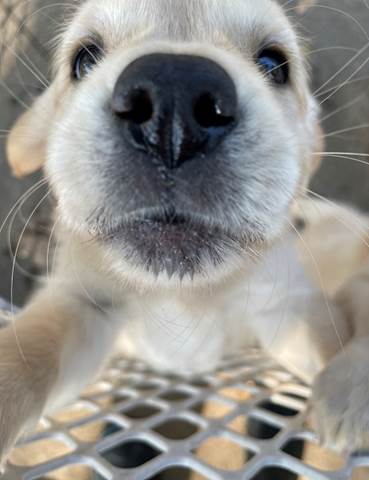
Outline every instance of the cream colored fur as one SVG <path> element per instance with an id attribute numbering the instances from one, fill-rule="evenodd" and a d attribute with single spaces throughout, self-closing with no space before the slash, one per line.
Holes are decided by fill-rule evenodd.
<path id="1" fill-rule="evenodd" d="M 327 366 L 344 345 L 352 345 L 353 357 L 341 353 L 316 384 L 314 406 L 323 437 L 339 448 L 350 448 L 353 428 L 357 434 L 355 447 L 368 446 L 368 436 L 358 423 L 369 408 L 355 409 L 365 391 L 355 390 L 362 377 L 350 377 L 346 386 L 352 395 L 343 406 L 334 394 L 345 378 L 330 373 L 336 366 L 361 370 L 368 364 L 367 349 L 360 347 L 366 336 L 366 305 L 359 309 L 361 341 L 349 343 L 356 319 L 356 306 L 350 303 L 351 287 L 344 289 L 346 309 L 326 297 L 327 292 L 336 291 L 367 254 L 360 241 L 346 235 L 344 226 L 336 217 L 352 223 L 352 213 L 340 207 L 328 209 L 321 204 L 301 204 L 304 188 L 317 164 L 321 141 L 316 103 L 310 94 L 303 56 L 294 30 L 278 5 L 269 0 L 117 0 L 88 0 L 72 17 L 62 36 L 56 59 L 55 77 L 51 86 L 17 124 L 10 136 L 8 147 L 9 160 L 16 174 L 25 174 L 43 164 L 57 201 L 58 248 L 55 269 L 42 288 L 11 327 L 0 332 L 0 457 L 4 461 L 18 437 L 35 424 L 42 413 L 48 413 L 76 396 L 85 385 L 95 379 L 116 346 L 127 355 L 138 356 L 160 371 L 199 373 L 214 369 L 224 355 L 248 346 L 259 346 L 306 381 L 312 382 Z M 248 106 L 254 130 L 269 132 L 254 158 L 257 183 L 245 185 L 238 198 L 244 213 L 264 226 L 265 235 L 262 243 L 256 243 L 251 250 L 228 256 L 221 269 L 206 264 L 202 275 L 183 279 L 162 274 L 157 277 L 126 261 L 113 248 L 92 242 L 86 220 L 92 205 L 103 205 L 104 199 L 96 186 L 90 159 L 99 140 L 99 148 L 109 150 L 109 145 L 97 135 L 105 121 L 101 108 L 110 97 L 118 75 L 133 60 L 145 54 L 157 52 L 200 54 L 220 63 L 235 81 L 241 104 Z M 290 53 L 291 87 L 277 92 L 269 87 L 253 62 L 252 52 L 266 39 L 279 43 Z M 70 64 L 73 51 L 84 42 L 90 29 L 103 38 L 107 54 L 103 61 L 83 84 L 76 86 L 70 81 Z M 290 225 L 295 200 L 307 217 L 308 227 L 299 246 L 297 233 Z M 328 262 L 324 244 L 342 238 L 345 262 L 342 271 L 334 254 Z M 305 247 L 309 248 L 324 270 L 319 275 Z M 224 218 L 221 209 L 218 218 L 238 224 L 236 214 Z M 344 419 L 339 437 L 335 433 L 337 419 Z M 308 264 L 312 279 L 304 272 L 303 264 Z M 337 274 L 330 273 L 333 264 L 340 267 Z M 254 203 L 248 202 L 246 193 L 253 196 Z M 366 237 L 366 221 L 360 217 L 363 227 Z M 276 152 L 266 159 L 269 149 Z"/>

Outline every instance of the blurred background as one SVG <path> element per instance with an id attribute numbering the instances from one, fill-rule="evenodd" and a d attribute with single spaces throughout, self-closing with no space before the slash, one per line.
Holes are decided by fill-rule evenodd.
<path id="1" fill-rule="evenodd" d="M 7 220 L 0 233 L 0 295 L 12 300 L 19 305 L 23 303 L 45 268 L 49 235 L 50 199 L 45 197 L 46 188 L 31 189 L 41 177 L 38 173 L 22 180 L 12 178 L 5 160 L 4 147 L 7 132 L 16 118 L 46 86 L 50 77 L 50 55 L 52 51 L 52 41 L 66 17 L 67 3 L 56 3 L 50 0 L 0 0 L 0 226 Z M 369 212 L 369 167 L 366 163 L 365 154 L 369 154 L 369 0 L 323 0 L 302 14 L 297 8 L 296 1 L 281 0 L 306 42 L 306 48 L 311 69 L 312 88 L 322 106 L 322 121 L 326 136 L 326 156 L 321 169 L 313 180 L 311 188 L 320 195 L 354 205 Z M 17 203 L 25 192 L 29 192 Z"/>

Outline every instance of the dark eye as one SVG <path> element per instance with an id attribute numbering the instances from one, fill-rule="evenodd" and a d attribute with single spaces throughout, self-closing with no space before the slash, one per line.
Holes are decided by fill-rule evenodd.
<path id="1" fill-rule="evenodd" d="M 102 54 L 102 50 L 99 46 L 91 44 L 83 47 L 78 52 L 75 57 L 73 64 L 73 76 L 76 80 L 80 80 L 92 71 L 93 68 L 98 62 L 101 58 Z"/>
<path id="2" fill-rule="evenodd" d="M 275 50 L 269 49 L 264 50 L 258 55 L 257 62 L 262 70 L 264 71 L 268 78 L 278 85 L 282 85 L 287 83 L 289 79 L 289 66 L 288 62 L 286 58 L 282 53 Z"/>

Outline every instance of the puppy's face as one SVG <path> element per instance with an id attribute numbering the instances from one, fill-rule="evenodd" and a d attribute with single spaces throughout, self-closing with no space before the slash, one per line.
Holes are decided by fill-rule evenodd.
<path id="1" fill-rule="evenodd" d="M 113 266 L 129 278 L 143 282 L 190 282 L 216 280 L 240 266 L 254 249 L 273 242 L 285 226 L 290 205 L 313 166 L 314 152 L 318 139 L 315 107 L 308 90 L 303 59 L 292 27 L 278 6 L 269 0 L 130 0 L 88 0 L 79 10 L 64 33 L 58 53 L 53 84 L 16 128 L 14 136 L 32 124 L 34 138 L 31 145 L 45 160 L 45 165 L 57 198 L 61 217 L 79 236 L 92 236 L 108 255 Z M 11 160 L 18 155 L 9 147 Z"/>

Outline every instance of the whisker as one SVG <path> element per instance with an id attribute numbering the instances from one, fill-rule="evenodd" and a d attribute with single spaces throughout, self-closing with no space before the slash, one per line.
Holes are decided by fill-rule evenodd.
<path id="1" fill-rule="evenodd" d="M 326 81 L 318 88 L 313 92 L 313 95 L 316 96 L 328 85 L 336 78 L 347 68 L 361 55 L 368 49 L 369 45 L 369 43 L 367 43 L 347 62 L 336 72 Z"/>
<path id="2" fill-rule="evenodd" d="M 368 158 L 369 156 L 369 154 L 362 153 L 348 152 L 317 152 L 312 155 L 314 155 L 323 156 L 321 155 L 328 156 L 337 156 L 346 155 L 356 157 L 363 157 Z"/>
<path id="3" fill-rule="evenodd" d="M 61 220 L 61 217 L 59 216 L 52 227 L 49 236 L 46 253 L 46 277 L 49 278 L 50 274 L 50 264 L 49 266 L 50 258 L 51 244 L 53 240 L 54 235 L 59 224 Z"/>
<path id="4" fill-rule="evenodd" d="M 20 202 L 13 215 L 9 224 L 8 231 L 8 235 L 7 239 L 8 243 L 8 249 L 13 262 L 15 257 L 14 256 L 11 237 L 14 223 L 17 216 L 21 211 L 22 208 L 26 201 L 30 198 L 32 194 L 39 190 L 41 187 L 45 185 L 45 183 L 41 183 L 37 189 L 33 191 L 28 195 Z M 31 273 L 26 271 L 17 261 L 16 265 L 19 271 L 20 271 L 26 276 L 31 278 L 35 278 L 35 275 Z M 24 223 L 28 222 L 26 221 L 28 220 L 24 219 Z"/>
<path id="5" fill-rule="evenodd" d="M 349 127 L 331 132 L 328 133 L 323 136 L 326 138 L 328 138 L 345 133 L 348 133 L 363 129 L 368 129 L 369 127 L 369 123 L 365 123 L 367 124 L 363 124 L 355 126 Z"/>
<path id="6" fill-rule="evenodd" d="M 22 239 L 27 229 L 32 218 L 38 209 L 50 194 L 51 192 L 49 189 L 47 192 L 36 205 L 32 211 L 21 231 L 14 253 L 11 251 L 13 262 L 12 261 L 13 268 L 11 269 L 15 271 L 15 269 L 18 265 L 17 264 L 17 258 L 19 251 Z M 28 272 L 24 272 L 27 274 L 28 276 Z M 20 269 L 22 269 L 21 266 Z"/>
<path id="7" fill-rule="evenodd" d="M 17 59 L 40 83 L 44 88 L 48 88 L 49 84 L 49 83 L 42 73 L 43 72 L 37 71 L 34 70 L 39 70 L 35 68 L 37 67 L 32 67 L 15 51 L 9 46 L 6 46 L 6 49 L 10 51 Z"/>
<path id="8" fill-rule="evenodd" d="M 322 47 L 317 49 L 309 50 L 307 53 L 309 56 L 313 54 L 331 51 L 337 50 L 354 52 L 356 53 L 357 52 L 357 48 L 350 47 L 346 46 L 330 46 L 328 47 Z"/>
<path id="9" fill-rule="evenodd" d="M 343 219 L 339 217 L 335 214 L 333 214 L 334 218 L 346 228 L 360 239 L 363 243 L 369 250 L 369 228 L 365 228 L 361 225 L 359 221 L 353 217 L 352 220 L 357 230 L 352 229 Z M 330 206 L 334 207 L 336 205 L 331 201 L 325 197 L 307 188 L 307 192 L 312 196 L 326 203 Z M 367 235 L 366 239 L 363 235 Z M 309 198 L 308 196 L 305 197 Z M 368 224 L 369 227 L 369 221 Z"/>
<path id="10" fill-rule="evenodd" d="M 330 321 L 340 345 L 341 350 L 345 352 L 346 351 L 344 342 L 335 323 L 333 314 L 329 300 L 327 296 L 322 274 L 317 261 L 311 250 L 307 244 L 305 240 L 298 230 L 288 218 L 287 216 L 286 218 L 290 226 L 295 232 L 307 252 L 313 263 L 314 268 L 317 274 L 320 285 Z"/>
<path id="11" fill-rule="evenodd" d="M 30 108 L 30 106 L 28 105 L 9 87 L 8 86 L 0 77 L 0 84 L 12 98 L 14 98 L 25 110 L 29 110 Z"/>
<path id="12" fill-rule="evenodd" d="M 310 9 L 320 9 L 328 11 L 337 13 L 352 21 L 359 29 L 360 31 L 368 42 L 369 42 L 369 35 L 368 33 L 362 24 L 352 15 L 345 11 L 331 6 L 314 3 L 314 4 L 311 5 Z M 299 9 L 298 5 L 297 7 L 292 7 L 286 10 L 289 12 L 296 10 L 300 10 Z"/>
<path id="13" fill-rule="evenodd" d="M 321 118 L 320 122 L 324 122 L 345 110 L 349 108 L 358 103 L 365 98 L 366 94 L 361 94 L 353 100 L 338 108 L 332 111 L 328 114 Z"/>
<path id="14" fill-rule="evenodd" d="M 345 81 L 345 83 L 343 87 L 350 86 L 351 86 L 356 83 L 367 81 L 369 80 L 369 75 L 365 75 L 360 77 L 350 79 L 349 81 Z M 342 86 L 342 83 L 338 84 L 337 84 L 332 87 L 328 88 L 325 90 L 321 92 L 316 96 L 317 98 L 322 97 Z"/>
<path id="15" fill-rule="evenodd" d="M 354 71 L 348 78 L 331 93 L 320 102 L 319 105 L 321 106 L 325 103 L 335 95 L 347 85 L 350 80 L 354 78 L 356 74 L 366 66 L 369 62 L 369 56 L 367 59 L 363 61 L 361 65 L 357 68 Z"/>
<path id="16" fill-rule="evenodd" d="M 12 327 L 16 342 L 18 350 L 23 361 L 27 368 L 31 368 L 30 367 L 26 358 L 23 350 L 21 346 L 17 330 L 15 318 L 14 299 L 14 289 L 15 267 L 16 259 L 20 246 L 22 237 L 32 217 L 36 212 L 39 207 L 47 197 L 51 191 L 48 191 L 37 204 L 31 213 L 27 223 L 24 227 L 19 238 L 15 252 L 15 254 L 12 266 L 11 275 L 10 301 L 12 321 Z"/>
<path id="17" fill-rule="evenodd" d="M 75 278 L 83 293 L 86 297 L 88 301 L 104 314 L 109 315 L 109 312 L 103 307 L 96 302 L 96 300 L 90 293 L 82 281 L 82 280 L 80 276 L 76 267 L 75 251 L 72 247 L 71 256 L 72 254 L 72 270 Z"/>
<path id="18" fill-rule="evenodd" d="M 1 234 L 6 224 L 13 213 L 18 207 L 21 202 L 23 201 L 27 201 L 29 197 L 47 183 L 47 179 L 41 179 L 41 180 L 37 182 L 24 193 L 15 203 L 5 218 L 0 226 L 0 234 Z"/>

